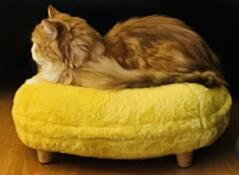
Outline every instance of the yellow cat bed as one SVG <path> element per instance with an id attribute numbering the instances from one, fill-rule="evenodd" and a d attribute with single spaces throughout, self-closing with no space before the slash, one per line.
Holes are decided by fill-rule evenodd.
<path id="1" fill-rule="evenodd" d="M 33 84 L 24 84 L 16 93 L 12 112 L 18 136 L 25 145 L 34 149 L 43 151 L 67 153 L 71 154 L 101 158 L 126 159 L 139 159 L 156 157 L 173 154 L 179 155 L 211 144 L 222 134 L 229 122 L 229 111 L 231 104 L 231 98 L 226 88 L 221 88 L 209 89 L 201 85 L 191 83 L 175 84 L 152 88 L 116 90 L 101 90 L 79 87 L 52 84 L 44 82 Z"/>

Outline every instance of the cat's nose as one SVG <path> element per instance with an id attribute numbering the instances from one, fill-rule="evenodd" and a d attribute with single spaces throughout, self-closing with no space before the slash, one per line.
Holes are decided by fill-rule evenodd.
<path id="1" fill-rule="evenodd" d="M 34 43 L 33 44 L 31 50 L 31 52 L 35 52 L 36 50 L 37 45 Z"/>
<path id="2" fill-rule="evenodd" d="M 32 59 L 38 63 L 39 63 L 39 60 L 37 54 L 37 50 L 36 52 L 37 48 L 37 45 L 34 43 L 31 49 L 32 57 Z"/>

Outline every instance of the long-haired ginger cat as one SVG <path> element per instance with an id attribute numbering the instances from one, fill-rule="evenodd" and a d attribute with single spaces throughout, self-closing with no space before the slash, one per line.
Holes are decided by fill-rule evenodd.
<path id="1" fill-rule="evenodd" d="M 172 83 L 193 82 L 202 84 L 208 87 L 222 86 L 225 82 L 220 72 L 218 59 L 201 37 L 193 31 L 181 21 L 173 18 L 158 16 L 150 16 L 139 18 L 133 18 L 121 23 L 116 24 L 105 36 L 102 36 L 96 31 L 84 20 L 78 17 L 73 17 L 68 14 L 60 12 L 51 6 L 49 6 L 48 11 L 49 18 L 41 21 L 34 30 L 32 36 L 33 47 L 32 48 L 32 55 L 39 67 L 39 73 L 27 82 L 32 83 L 42 80 L 46 80 L 50 82 L 88 87 L 101 88 L 121 88 L 144 87 L 157 86 Z"/>

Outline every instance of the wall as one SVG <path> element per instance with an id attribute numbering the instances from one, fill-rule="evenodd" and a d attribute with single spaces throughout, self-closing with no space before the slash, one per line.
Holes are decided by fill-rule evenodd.
<path id="1" fill-rule="evenodd" d="M 61 10 L 87 19 L 90 24 L 103 34 L 115 23 L 119 20 L 123 20 L 132 16 L 142 16 L 150 14 L 161 14 L 179 18 L 183 20 L 187 23 L 206 40 L 215 52 L 221 57 L 227 81 L 231 84 L 230 90 L 233 91 L 239 87 L 239 82 L 236 77 L 237 69 L 236 61 L 237 57 L 238 26 L 239 21 L 237 19 L 239 8 L 238 2 L 234 0 L 203 1 L 169 0 L 117 0 L 57 0 L 53 1 L 47 0 L 36 1 L 32 0 L 20 0 L 16 1 L 5 1 L 1 2 L 0 10 L 1 22 L 0 32 L 1 36 L 0 49 L 0 89 L 4 86 L 18 86 L 27 78 L 31 77 L 34 73 L 34 64 L 32 63 L 30 51 L 31 43 L 31 33 L 35 25 L 43 18 L 47 15 L 46 9 L 49 4 L 52 4 Z"/>

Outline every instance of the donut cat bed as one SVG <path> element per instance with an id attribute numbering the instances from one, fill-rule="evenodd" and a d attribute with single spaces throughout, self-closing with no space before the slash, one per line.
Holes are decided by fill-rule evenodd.
<path id="1" fill-rule="evenodd" d="M 201 85 L 191 83 L 173 84 L 164 86 L 149 88 L 114 90 L 104 90 L 53 84 L 45 82 L 41 82 L 34 84 L 23 84 L 16 93 L 12 113 L 17 133 L 20 139 L 25 145 L 38 151 L 38 157 L 40 162 L 45 163 L 50 161 L 51 157 L 51 152 L 58 152 L 90 157 L 120 159 L 141 159 L 157 157 L 174 154 L 177 155 L 179 165 L 185 167 L 190 165 L 192 151 L 211 144 L 220 136 L 227 126 L 229 121 L 229 112 L 231 105 L 231 96 L 225 87 L 219 88 L 209 89 Z"/>

